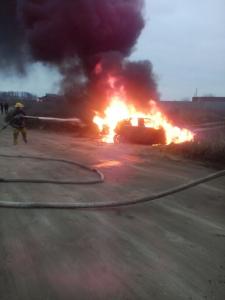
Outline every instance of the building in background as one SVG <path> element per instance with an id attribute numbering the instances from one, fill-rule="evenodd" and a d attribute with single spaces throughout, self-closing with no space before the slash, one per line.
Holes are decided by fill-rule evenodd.
<path id="1" fill-rule="evenodd" d="M 201 97 L 194 97 L 192 98 L 192 102 L 199 103 L 204 103 L 208 102 L 213 103 L 225 103 L 225 97 L 221 97 L 207 96 L 203 97 L 205 96 Z"/>

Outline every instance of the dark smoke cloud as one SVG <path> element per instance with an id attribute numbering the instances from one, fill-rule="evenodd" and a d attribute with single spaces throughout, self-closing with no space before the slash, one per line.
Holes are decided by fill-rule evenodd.
<path id="1" fill-rule="evenodd" d="M 142 15 L 142 1 L 138 0 L 56 0 L 21 0 L 20 9 L 33 57 L 38 60 L 55 63 L 60 63 L 69 58 L 77 56 L 81 58 L 86 63 L 89 57 L 101 52 L 118 51 L 125 55 L 129 54 L 144 26 L 144 21 Z"/>
<path id="2" fill-rule="evenodd" d="M 8 71 L 13 68 L 20 72 L 24 72 L 24 66 L 27 60 L 27 56 L 25 39 L 23 30 L 18 18 L 17 11 L 17 0 L 2 0 L 0 8 L 0 68 Z"/>
<path id="3" fill-rule="evenodd" d="M 157 98 L 157 89 L 151 63 L 146 61 L 138 62 L 129 62 L 125 59 L 130 55 L 145 24 L 143 16 L 143 0 L 16 0 L 5 0 L 3 7 L 5 11 L 2 15 L 0 34 L 2 32 L 0 51 L 1 57 L 0 64 L 13 64 L 22 69 L 25 58 L 24 52 L 25 45 L 29 45 L 29 52 L 33 60 L 56 65 L 64 76 L 63 85 L 63 90 L 73 98 L 82 99 L 77 94 L 83 94 L 86 87 L 85 95 L 89 95 L 100 99 L 104 92 L 99 92 L 100 88 L 104 90 L 105 80 L 110 73 L 118 77 L 120 84 L 124 85 L 130 98 L 142 99 L 140 101 L 145 102 L 151 98 Z M 100 65 L 100 72 L 96 72 L 96 66 Z"/>
<path id="4" fill-rule="evenodd" d="M 132 102 L 135 102 L 137 106 L 141 106 L 143 104 L 148 104 L 149 100 L 159 100 L 159 95 L 157 89 L 156 77 L 154 76 L 152 63 L 146 60 L 145 61 L 133 62 L 126 62 L 124 66 L 123 73 L 124 83 L 128 96 L 128 98 L 132 99 Z"/>

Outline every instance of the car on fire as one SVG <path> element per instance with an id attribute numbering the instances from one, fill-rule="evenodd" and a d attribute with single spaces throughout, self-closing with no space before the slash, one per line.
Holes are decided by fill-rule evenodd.
<path id="1" fill-rule="evenodd" d="M 166 144 L 166 135 L 165 131 L 162 127 L 158 129 L 153 128 L 147 126 L 148 119 L 146 118 L 138 118 L 137 120 L 137 124 L 135 127 L 132 123 L 132 119 L 122 120 L 124 121 L 119 122 L 115 130 L 114 142 L 115 144 L 124 143 L 131 143 L 147 145 L 157 145 L 161 144 L 162 145 Z"/>

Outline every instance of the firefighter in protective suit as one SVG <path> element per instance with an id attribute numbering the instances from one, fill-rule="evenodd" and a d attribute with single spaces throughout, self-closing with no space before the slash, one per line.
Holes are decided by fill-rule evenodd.
<path id="1" fill-rule="evenodd" d="M 26 115 L 23 109 L 24 107 L 25 106 L 21 103 L 19 102 L 15 104 L 15 109 L 8 113 L 5 120 L 13 129 L 13 137 L 14 145 L 17 145 L 18 141 L 18 137 L 21 132 L 21 136 L 22 135 L 24 143 L 27 143 L 27 134 L 25 126 L 25 115 Z"/>

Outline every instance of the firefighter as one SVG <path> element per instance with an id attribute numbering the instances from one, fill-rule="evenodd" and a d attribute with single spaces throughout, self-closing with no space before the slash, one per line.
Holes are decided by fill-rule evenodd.
<path id="1" fill-rule="evenodd" d="M 0 103 L 1 114 L 5 113 L 4 112 L 4 104 L 2 103 Z"/>
<path id="2" fill-rule="evenodd" d="M 8 114 L 9 106 L 10 105 L 6 102 L 4 105 L 5 114 Z"/>
<path id="3" fill-rule="evenodd" d="M 13 129 L 13 137 L 14 145 L 17 145 L 19 133 L 21 133 L 23 138 L 24 143 L 27 143 L 27 134 L 25 126 L 25 118 L 24 118 L 26 114 L 25 115 L 24 109 L 23 111 L 24 106 L 22 103 L 18 102 L 15 105 L 15 109 L 8 113 L 5 120 Z"/>

